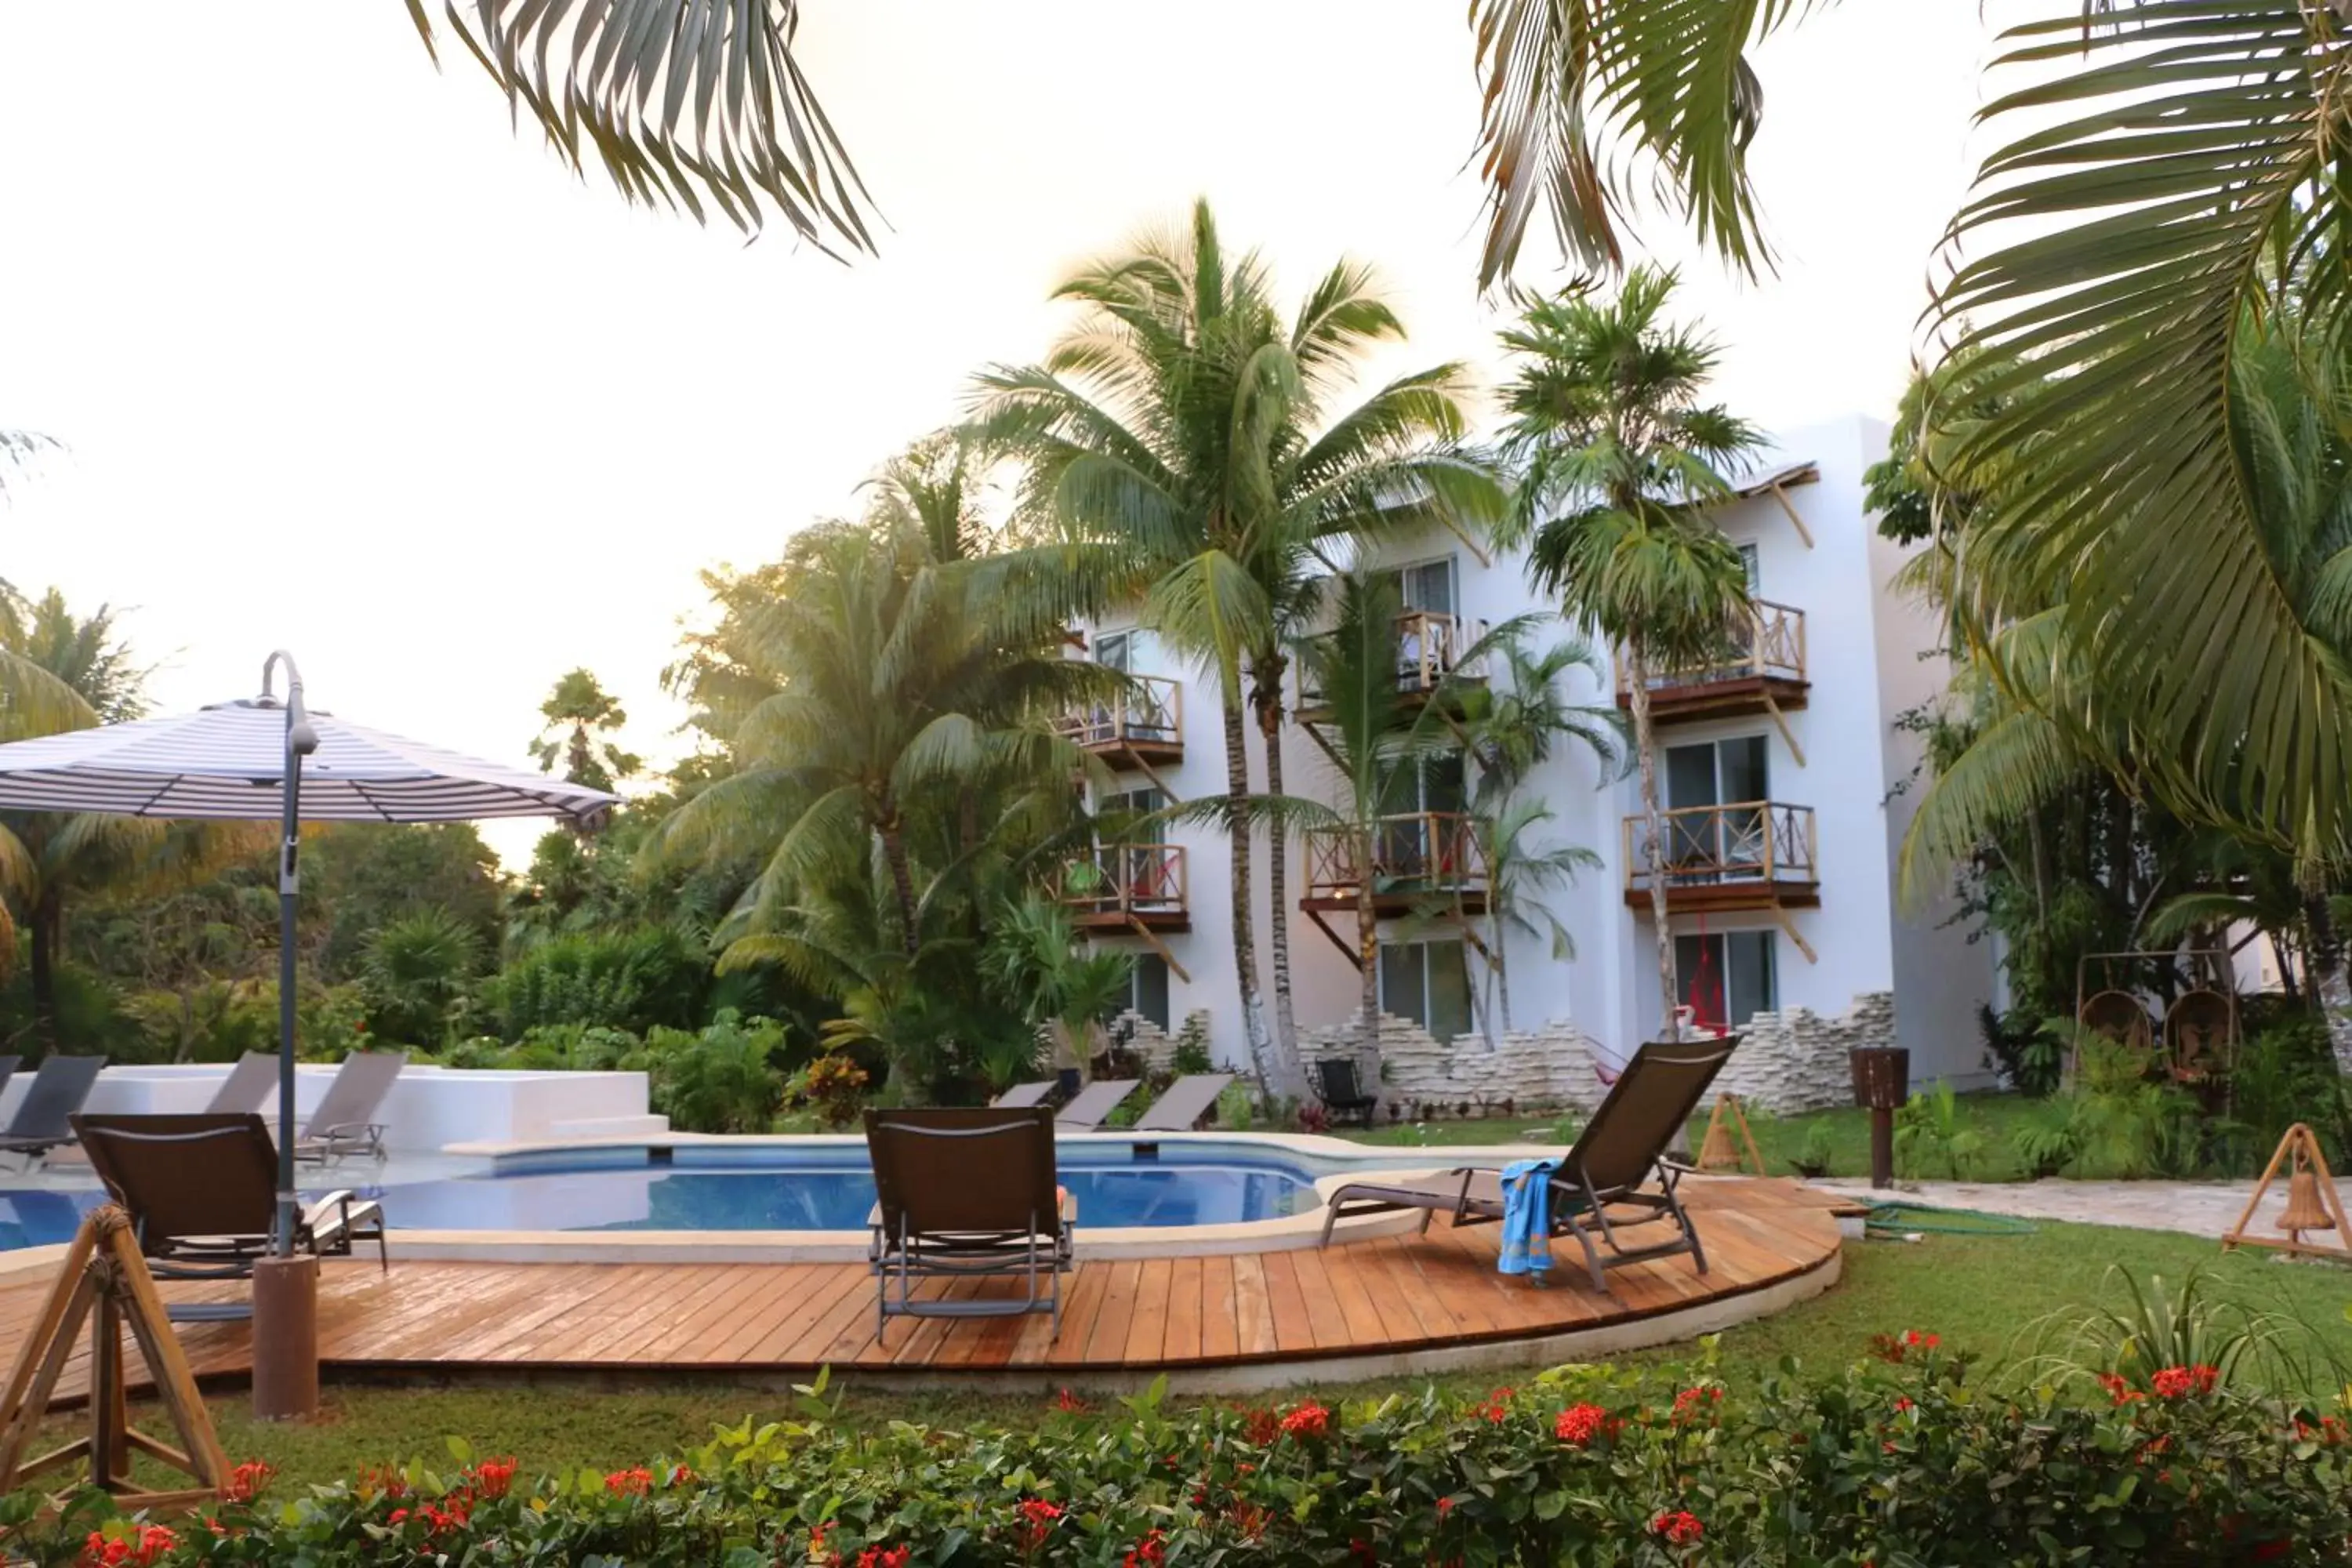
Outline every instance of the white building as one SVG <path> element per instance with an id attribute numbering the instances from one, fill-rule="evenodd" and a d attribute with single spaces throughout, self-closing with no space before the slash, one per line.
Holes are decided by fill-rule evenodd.
<path id="1" fill-rule="evenodd" d="M 1700 1014 L 1747 1032 L 1728 1083 L 1782 1108 L 1846 1101 L 1848 1046 L 1898 1043 L 1911 1049 L 1915 1081 L 1979 1082 L 1984 1071 L 1975 1008 L 1995 993 L 1993 953 L 1937 909 L 1908 912 L 1896 903 L 1895 858 L 1915 799 L 1918 739 L 1895 724 L 1943 687 L 1934 618 L 1888 586 L 1906 552 L 1880 537 L 1864 504 L 1864 469 L 1886 449 L 1883 424 L 1852 418 L 1787 435 L 1718 521 L 1748 557 L 1760 615 L 1743 661 L 1652 681 L 1681 994 Z M 1528 785 L 1556 814 L 1549 833 L 1598 852 L 1603 866 L 1543 900 L 1573 938 L 1573 958 L 1556 959 L 1549 932 L 1507 935 L 1509 1035 L 1487 1001 L 1483 866 L 1454 826 L 1465 784 L 1460 764 L 1425 767 L 1419 813 L 1388 836 L 1382 869 L 1448 894 L 1448 913 L 1432 917 L 1430 900 L 1385 899 L 1380 962 L 1384 1075 L 1392 1098 L 1590 1101 L 1600 1087 L 1589 1058 L 1621 1059 L 1662 1026 L 1635 779 L 1569 743 Z M 1216 1055 L 1246 1060 L 1229 928 L 1230 846 L 1222 828 L 1177 826 L 1149 845 L 1108 846 L 1067 890 L 1097 937 L 1139 953 L 1133 1001 L 1147 1037 L 1202 1014 Z M 1087 627 L 1087 655 L 1144 677 L 1146 693 L 1122 713 L 1075 716 L 1071 731 L 1117 772 L 1127 804 L 1139 808 L 1223 794 L 1226 770 L 1220 695 L 1214 678 L 1173 659 L 1127 620 Z M 1496 558 L 1466 540 L 1437 530 L 1388 543 L 1370 565 L 1401 574 L 1400 684 L 1425 689 L 1488 626 L 1541 605 L 1518 555 Z M 1257 936 L 1271 1014 L 1270 921 L 1288 921 L 1301 1054 L 1310 1059 L 1347 1049 L 1359 1037 L 1352 859 L 1292 842 L 1289 910 L 1267 907 L 1265 845 L 1256 846 Z M 1311 700 L 1287 731 L 1284 756 L 1288 793 L 1328 795 L 1331 768 L 1313 737 Z M 1579 674 L 1578 702 L 1625 700 Z M 1252 786 L 1265 787 L 1255 725 L 1251 727 Z M 1572 636 L 1558 624 L 1537 641 Z"/>

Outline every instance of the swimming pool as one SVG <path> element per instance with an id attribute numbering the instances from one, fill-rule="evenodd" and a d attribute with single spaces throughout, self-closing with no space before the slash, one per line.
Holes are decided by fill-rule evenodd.
<path id="1" fill-rule="evenodd" d="M 865 1228 L 876 1194 L 862 1140 L 843 1140 L 830 1147 L 808 1142 L 730 1148 L 724 1144 L 557 1150 L 506 1156 L 477 1173 L 368 1186 L 376 1171 L 356 1160 L 329 1173 L 323 1185 L 343 1185 L 381 1200 L 395 1230 L 609 1232 L 645 1231 L 856 1231 Z M 1315 1173 L 1303 1163 L 1225 1144 L 1195 1148 L 1118 1143 L 1061 1149 L 1058 1174 L 1075 1199 L 1082 1229 L 1154 1228 L 1244 1223 L 1279 1218 L 1316 1207 Z M 100 1191 L 0 1191 L 0 1250 L 66 1241 L 84 1211 L 104 1200 Z"/>

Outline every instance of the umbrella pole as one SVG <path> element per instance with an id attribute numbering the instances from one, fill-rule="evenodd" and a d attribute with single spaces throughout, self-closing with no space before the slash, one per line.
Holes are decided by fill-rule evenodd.
<path id="1" fill-rule="evenodd" d="M 289 655 L 280 650 L 264 665 L 263 695 L 268 696 L 270 670 L 281 659 L 287 667 L 286 738 L 282 778 L 283 816 L 278 887 L 280 906 L 278 1158 L 277 1208 L 270 1257 L 257 1262 L 254 1274 L 253 1395 L 255 1415 L 263 1420 L 299 1418 L 316 1414 L 319 1389 L 316 1310 L 317 1259 L 294 1256 L 299 1200 L 296 1191 L 296 1088 L 298 863 L 301 758 L 318 748 L 318 736 L 307 719 L 299 675 Z"/>

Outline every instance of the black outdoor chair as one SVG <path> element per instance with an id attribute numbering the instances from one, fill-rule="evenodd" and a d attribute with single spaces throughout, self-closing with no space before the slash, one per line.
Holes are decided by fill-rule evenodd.
<path id="1" fill-rule="evenodd" d="M 1366 1093 L 1358 1079 L 1355 1061 L 1348 1057 L 1323 1058 L 1313 1064 L 1314 1092 L 1335 1123 L 1352 1119 L 1370 1128 L 1379 1103 L 1378 1095 Z"/>

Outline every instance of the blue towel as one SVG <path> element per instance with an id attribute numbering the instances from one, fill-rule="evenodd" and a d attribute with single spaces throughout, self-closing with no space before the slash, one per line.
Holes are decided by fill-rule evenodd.
<path id="1" fill-rule="evenodd" d="M 1503 1169 L 1499 1179 L 1504 1199 L 1501 1253 L 1497 1268 L 1502 1274 L 1542 1276 L 1552 1267 L 1549 1247 L 1549 1178 L 1561 1163 L 1557 1157 L 1515 1162 Z"/>

